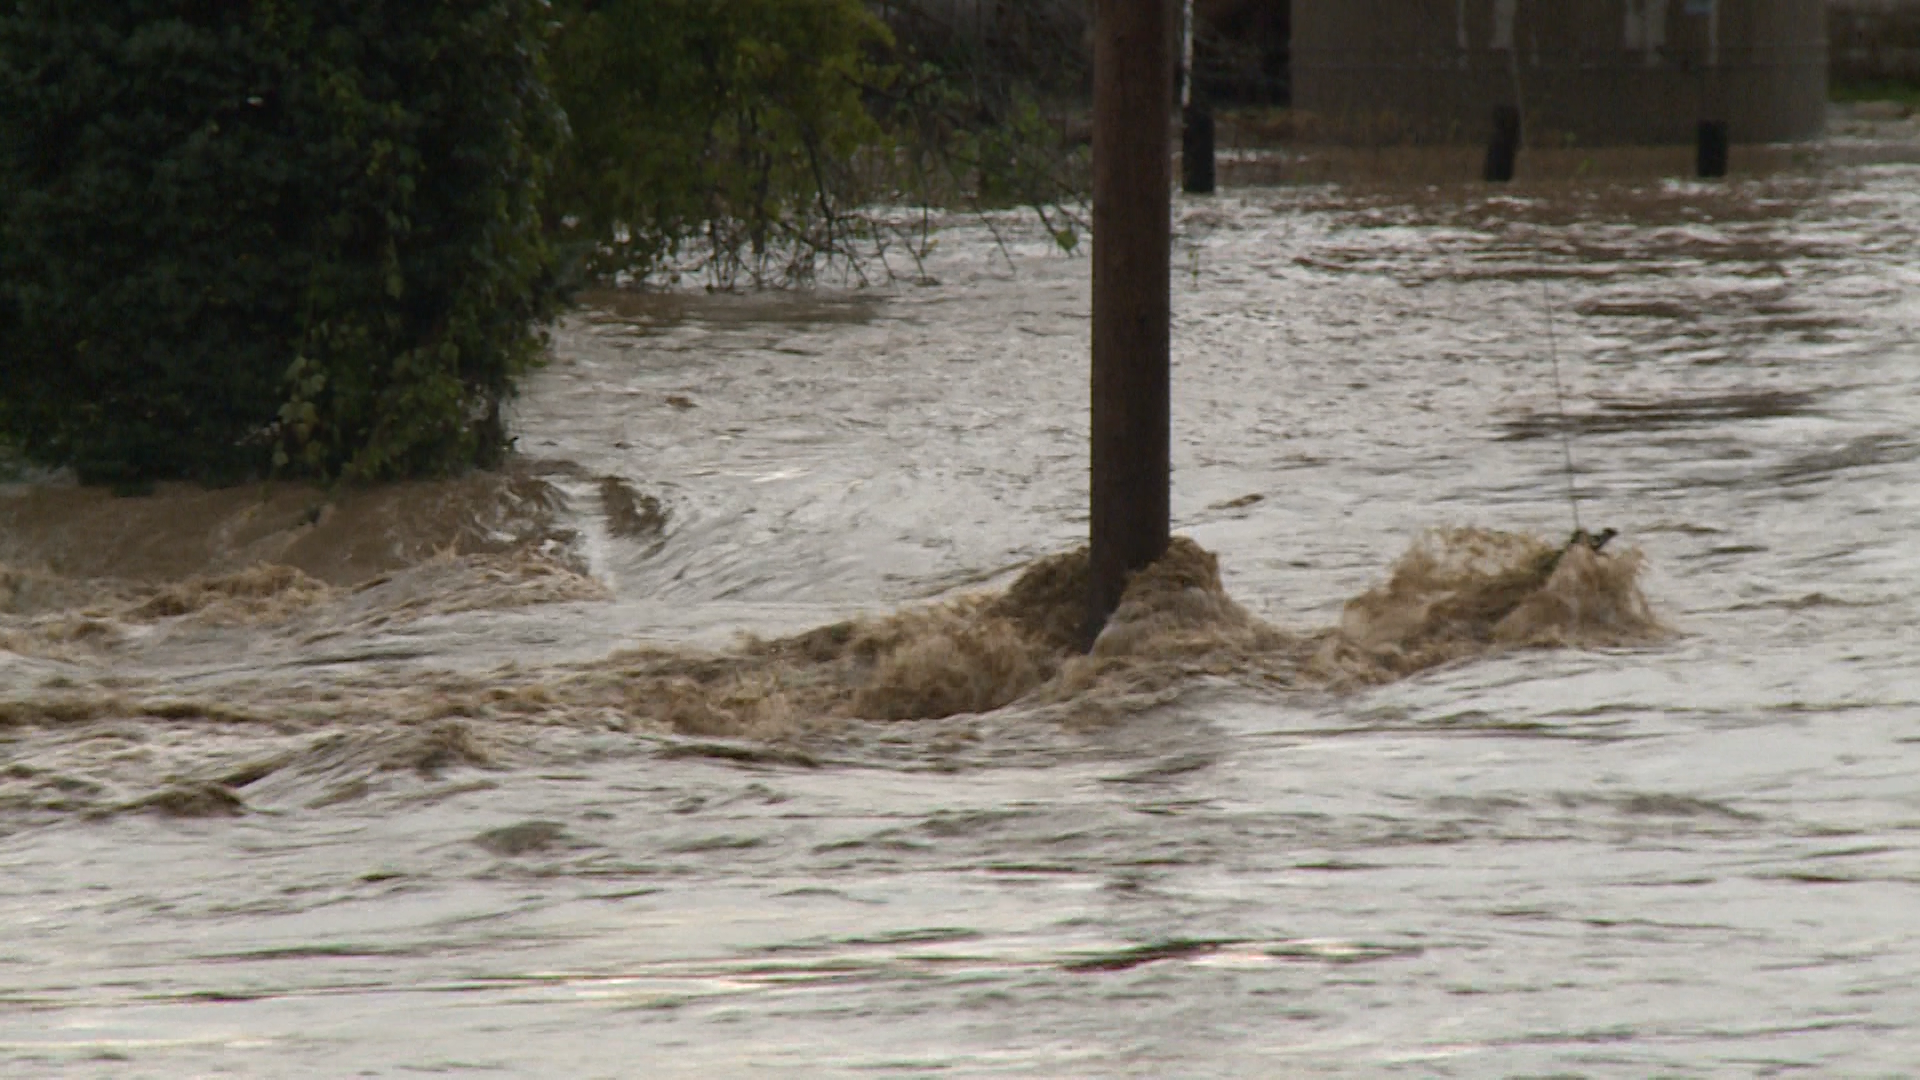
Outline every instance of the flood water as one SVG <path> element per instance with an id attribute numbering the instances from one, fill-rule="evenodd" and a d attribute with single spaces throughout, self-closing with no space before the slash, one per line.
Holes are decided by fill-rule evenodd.
<path id="1" fill-rule="evenodd" d="M 566 321 L 515 410 L 521 458 L 507 475 L 335 496 L 303 488 L 173 489 L 129 500 L 51 483 L 0 488 L 0 1063 L 10 1075 L 1034 1076 L 1906 1076 L 1920 1073 L 1920 358 L 1920 165 L 1813 166 L 1717 183 L 1617 176 L 1489 187 L 1406 180 L 1238 189 L 1175 207 L 1174 518 L 1194 561 L 1132 638 L 1085 662 L 1043 650 L 1036 612 L 995 596 L 1053 571 L 1084 534 L 1088 262 L 1051 254 L 1038 234 L 954 223 L 920 283 L 806 296 L 604 295 Z M 1604 556 L 1562 556 L 1534 623 L 1364 641 L 1354 619 L 1454 619 L 1460 594 L 1376 592 L 1424 551 L 1480 583 L 1555 547 L 1570 530 L 1568 451 L 1582 525 L 1620 530 Z"/>

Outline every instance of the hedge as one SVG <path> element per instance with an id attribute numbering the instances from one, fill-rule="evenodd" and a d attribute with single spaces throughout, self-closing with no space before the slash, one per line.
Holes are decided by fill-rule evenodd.
<path id="1" fill-rule="evenodd" d="M 84 480 L 127 483 L 174 475 L 224 481 L 274 473 L 375 478 L 449 471 L 495 459 L 508 444 L 499 407 L 540 351 L 540 327 L 558 307 L 552 257 L 539 225 L 541 187 L 564 126 L 541 75 L 545 6 L 537 0 L 257 0 L 239 4 L 177 0 L 18 0 L 0 13 L 0 438 L 39 463 L 74 466 Z"/>

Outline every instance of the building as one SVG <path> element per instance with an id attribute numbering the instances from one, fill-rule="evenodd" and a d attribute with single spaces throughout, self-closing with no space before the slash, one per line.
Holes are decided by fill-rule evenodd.
<path id="1" fill-rule="evenodd" d="M 1317 130 L 1336 140 L 1356 142 L 1472 142 L 1486 139 L 1496 107 L 1518 108 L 1528 145 L 1654 144 L 1692 142 L 1702 120 L 1724 121 L 1734 142 L 1771 142 L 1814 138 L 1823 130 L 1827 89 L 1825 11 L 1822 0 L 1392 0 L 1292 0 L 1291 59 L 1293 107 L 1317 119 Z"/>

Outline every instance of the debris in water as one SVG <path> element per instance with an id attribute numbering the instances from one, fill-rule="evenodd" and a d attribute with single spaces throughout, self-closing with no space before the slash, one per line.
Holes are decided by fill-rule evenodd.
<path id="1" fill-rule="evenodd" d="M 706 741 L 669 743 L 660 749 L 659 756 L 665 759 L 708 758 L 745 765 L 819 768 L 823 762 L 816 756 L 801 749 L 750 743 Z"/>
<path id="2" fill-rule="evenodd" d="M 603 476 L 598 481 L 598 491 L 608 529 L 613 535 L 628 538 L 657 535 L 663 530 L 667 520 L 667 512 L 657 498 L 634 490 L 625 480 L 614 476 Z"/>
<path id="3" fill-rule="evenodd" d="M 493 754 L 466 724 L 449 719 L 390 743 L 381 756 L 383 768 L 407 769 L 425 776 L 435 776 L 449 768 L 464 766 L 473 767 L 491 767 L 494 763 Z"/>
<path id="4" fill-rule="evenodd" d="M 474 843 L 488 852 L 504 857 L 515 857 L 549 850 L 558 846 L 573 846 L 573 839 L 559 822 L 532 820 L 487 831 L 474 838 Z"/>
<path id="5" fill-rule="evenodd" d="M 1602 551 L 1609 542 L 1619 534 L 1616 529 L 1609 527 L 1601 530 L 1597 533 L 1591 533 L 1583 528 L 1576 529 L 1571 536 L 1569 542 L 1568 547 L 1578 544 L 1586 546 L 1596 552 Z"/>
<path id="6" fill-rule="evenodd" d="M 330 587 L 293 567 L 278 565 L 256 565 L 236 573 L 213 577 L 196 577 L 176 585 L 167 585 L 126 613 L 131 617 L 141 619 L 169 618 L 200 613 L 213 620 L 227 622 L 258 622 L 272 620 L 321 601 L 332 591 Z"/>
<path id="7" fill-rule="evenodd" d="M 172 786 L 124 805 L 121 809 L 127 811 L 150 811 L 169 817 L 186 818 L 226 817 L 239 816 L 246 812 L 245 804 L 236 794 L 221 785 L 209 783 Z"/>
<path id="8" fill-rule="evenodd" d="M 1175 959 L 1187 959 L 1215 952 L 1224 947 L 1242 943 L 1237 939 L 1174 939 L 1139 945 L 1064 963 L 1063 970 L 1075 973 L 1093 973 L 1121 971 L 1164 960 Z"/>

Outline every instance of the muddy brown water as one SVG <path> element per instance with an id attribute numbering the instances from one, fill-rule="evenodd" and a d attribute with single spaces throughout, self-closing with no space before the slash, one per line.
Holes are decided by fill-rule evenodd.
<path id="1" fill-rule="evenodd" d="M 1920 545 L 1919 166 L 1846 163 L 1715 184 L 1646 178 L 1554 179 L 1500 191 L 1422 181 L 1243 189 L 1177 206 L 1175 296 L 1175 560 L 1143 587 L 1094 658 L 1057 647 L 1085 512 L 1086 267 L 1018 228 L 947 230 L 925 285 L 812 296 L 605 295 L 567 321 L 515 412 L 521 455 L 508 474 L 342 495 L 300 488 L 172 489 L 130 500 L 48 483 L 0 488 L 0 1061 L 9 1075 L 1104 1076 L 1903 1076 L 1920 1072 Z M 1622 532 L 1603 554 L 1554 555 L 1571 526 L 1560 438 L 1571 434 L 1583 524 Z M 1547 347 L 1549 302 L 1567 405 L 1557 410 Z"/>

